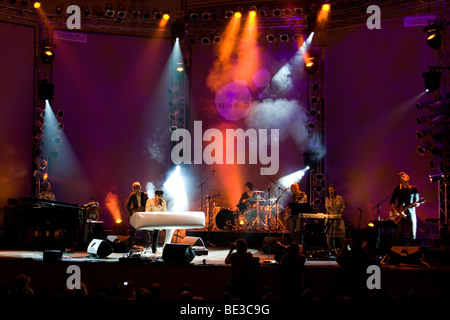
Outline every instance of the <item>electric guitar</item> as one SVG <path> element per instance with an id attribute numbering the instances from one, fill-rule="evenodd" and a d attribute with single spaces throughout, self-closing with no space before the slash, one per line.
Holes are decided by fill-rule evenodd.
<path id="1" fill-rule="evenodd" d="M 397 224 L 399 223 L 401 219 L 407 216 L 404 212 L 405 212 L 409 209 L 425 202 L 426 201 L 424 197 L 422 197 L 417 201 L 407 206 L 403 207 L 402 206 L 398 208 L 397 207 L 397 212 L 391 209 L 389 212 L 389 218 Z"/>

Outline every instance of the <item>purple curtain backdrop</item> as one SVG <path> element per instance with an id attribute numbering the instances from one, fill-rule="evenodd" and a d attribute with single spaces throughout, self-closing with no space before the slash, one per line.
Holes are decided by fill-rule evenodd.
<path id="1" fill-rule="evenodd" d="M 424 34 L 421 27 L 404 27 L 402 18 L 390 21 L 382 21 L 382 28 L 378 30 L 368 30 L 365 25 L 333 30 L 327 33 L 328 42 L 326 54 L 326 140 L 327 152 L 326 159 L 328 184 L 335 184 L 338 191 L 345 197 L 347 207 L 345 214 L 356 228 L 359 224 L 359 208 L 363 209 L 360 227 L 365 228 L 370 220 L 376 220 L 378 215 L 377 205 L 390 195 L 398 182 L 398 172 L 405 171 L 411 176 L 411 184 L 418 186 L 420 195 L 427 197 L 427 202 L 418 208 L 418 234 L 430 231 L 425 218 L 437 218 L 437 184 L 429 181 L 428 175 L 432 170 L 428 164 L 428 157 L 416 154 L 416 148 L 420 141 L 415 137 L 415 132 L 419 127 L 416 122 L 417 111 L 415 103 L 434 99 L 433 95 L 424 93 L 424 81 L 421 74 L 428 70 L 428 65 L 435 65 L 437 61 L 436 51 L 427 46 Z M 381 218 L 388 218 L 389 198 L 381 204 Z"/>
<path id="2" fill-rule="evenodd" d="M 57 200 L 76 203 L 100 201 L 104 221 L 111 224 L 114 211 L 125 213 L 124 203 L 134 181 L 140 181 L 143 186 L 161 187 L 171 167 L 168 96 L 169 84 L 167 65 L 172 48 L 170 40 L 87 33 L 87 43 L 56 40 L 56 58 L 53 65 L 53 81 L 55 85 L 55 97 L 51 104 L 54 111 L 64 110 L 62 141 L 57 147 L 57 155 L 50 158 L 49 171 Z M 397 172 L 407 171 L 427 201 L 419 210 L 419 232 L 427 232 L 426 217 L 437 217 L 437 185 L 429 182 L 428 158 L 416 154 L 416 102 L 432 99 L 424 93 L 422 73 L 436 62 L 436 53 L 427 46 L 421 28 L 404 28 L 401 20 L 383 21 L 381 30 L 368 30 L 365 25 L 329 31 L 325 57 L 326 149 L 327 184 L 334 184 L 346 200 L 347 208 L 345 215 L 357 228 L 359 221 L 358 207 L 363 209 L 361 227 L 377 216 L 376 205 L 390 195 L 397 182 Z M 278 172 L 269 178 L 260 174 L 261 163 L 250 165 L 183 165 L 190 210 L 200 209 L 200 184 L 205 181 L 203 195 L 221 193 L 222 206 L 234 207 L 246 181 L 252 181 L 256 188 L 276 195 L 278 179 L 303 167 L 302 153 L 305 149 L 305 124 L 306 82 L 301 65 L 294 64 L 297 47 L 291 43 L 265 43 L 260 46 L 258 72 L 243 78 L 235 78 L 221 85 L 233 89 L 245 87 L 252 102 L 248 116 L 231 121 L 218 111 L 218 92 L 208 87 L 208 76 L 216 57 L 215 47 L 197 44 L 193 47 L 189 84 L 191 88 L 190 117 L 186 127 L 192 134 L 194 121 L 202 121 L 203 132 L 208 129 L 280 129 L 280 160 Z M 2 108 L 1 138 L 7 152 L 2 154 L 3 163 L 8 163 L 1 172 L 1 201 L 3 205 L 8 198 L 31 193 L 31 149 L 33 94 L 34 29 L 2 23 L 0 33 L 1 40 L 17 43 L 10 50 L 2 52 L 3 73 L 2 82 L 0 99 Z M 387 217 L 387 200 L 382 205 L 382 218 Z M 302 188 L 306 189 L 308 181 L 302 181 Z M 9 104 L 17 106 L 14 110 L 8 109 Z M 213 169 L 217 173 L 209 179 Z"/>
<path id="3" fill-rule="evenodd" d="M 34 28 L 5 23 L 0 23 L 0 42 L 3 46 L 0 55 L 0 108 L 1 112 L 0 119 L 0 145 L 2 149 L 0 153 L 0 160 L 2 164 L 0 170 L 0 206 L 6 205 L 8 199 L 32 194 L 32 145 L 31 140 L 33 127 L 34 81 L 34 54 L 35 32 Z"/>

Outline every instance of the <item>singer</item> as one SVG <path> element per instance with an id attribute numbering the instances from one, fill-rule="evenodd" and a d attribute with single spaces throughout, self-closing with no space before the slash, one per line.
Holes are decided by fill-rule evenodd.
<path id="1" fill-rule="evenodd" d="M 161 190 L 156 190 L 155 193 L 155 197 L 147 200 L 145 210 L 147 212 L 165 212 L 166 210 L 166 201 L 162 198 L 164 194 L 165 193 Z M 150 232 L 148 233 L 153 232 L 153 236 L 151 238 L 149 235 L 149 239 L 152 239 L 151 248 L 153 253 L 156 253 L 158 245 L 159 233 L 160 230 L 154 230 L 152 231 L 147 231 Z"/>
<path id="2" fill-rule="evenodd" d="M 327 218 L 325 222 L 327 224 L 331 224 L 326 235 L 327 239 L 328 247 L 332 249 L 340 248 L 343 244 L 346 235 L 345 230 L 345 223 L 343 219 L 342 215 L 345 209 L 345 203 L 344 199 L 341 195 L 337 194 L 336 189 L 334 185 L 328 185 L 328 195 L 325 200 L 325 205 L 326 213 L 331 216 L 334 216 L 334 218 Z M 328 219 L 332 219 L 329 222 Z M 338 241 L 340 243 L 335 243 Z"/>

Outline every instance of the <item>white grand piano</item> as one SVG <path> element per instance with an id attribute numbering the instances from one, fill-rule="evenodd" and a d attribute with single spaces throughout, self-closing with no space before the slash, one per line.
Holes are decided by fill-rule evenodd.
<path id="1" fill-rule="evenodd" d="M 190 229 L 205 228 L 205 213 L 197 211 L 175 212 L 165 211 L 167 212 L 137 212 L 132 215 L 130 219 L 130 223 L 133 228 L 141 230 L 151 230 L 158 229 L 165 230 L 165 237 L 164 244 L 171 243 L 173 235 L 176 229 Z"/>

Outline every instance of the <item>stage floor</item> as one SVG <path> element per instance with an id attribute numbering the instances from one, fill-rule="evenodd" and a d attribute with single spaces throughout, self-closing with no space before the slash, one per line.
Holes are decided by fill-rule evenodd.
<path id="1" fill-rule="evenodd" d="M 61 261 L 66 262 L 91 262 L 116 263 L 121 261 L 129 256 L 128 253 L 118 253 L 114 252 L 104 258 L 101 258 L 90 255 L 87 251 L 78 251 L 71 253 L 62 253 L 62 257 Z M 194 265 L 226 266 L 225 260 L 230 248 L 222 247 L 206 247 L 207 254 L 196 255 L 189 264 Z M 44 251 L 22 250 L 0 250 L 0 259 L 29 259 L 37 261 L 44 261 Z M 140 253 L 142 261 L 150 263 L 153 262 L 160 263 L 164 262 L 162 258 L 163 248 L 159 247 L 155 254 L 151 253 L 151 250 L 145 250 Z M 256 249 L 248 248 L 255 258 L 259 258 L 261 264 L 273 264 L 277 262 L 274 259 L 274 253 L 264 253 L 262 249 Z M 331 255 L 328 259 L 312 259 L 306 261 L 305 266 L 332 266 L 337 267 L 338 265 Z"/>
<path id="2" fill-rule="evenodd" d="M 60 261 L 43 260 L 44 251 L 28 250 L 0 250 L 0 288 L 4 289 L 11 286 L 15 277 L 22 273 L 31 277 L 31 287 L 40 292 L 43 287 L 48 294 L 53 294 L 65 286 L 70 273 L 68 267 L 75 265 L 80 268 L 81 280 L 86 286 L 91 294 L 103 292 L 126 282 L 132 284 L 134 288 L 148 288 L 152 284 L 157 283 L 161 285 L 160 300 L 177 300 L 177 291 L 182 284 L 189 284 L 194 294 L 206 300 L 221 300 L 223 292 L 230 278 L 231 267 L 223 262 L 229 251 L 229 247 L 217 247 L 207 246 L 208 254 L 195 256 L 189 264 L 165 264 L 162 258 L 163 251 L 160 247 L 155 255 L 149 251 L 143 252 L 140 259 L 125 258 L 127 253 L 112 253 L 105 258 L 91 257 L 86 250 L 72 253 L 63 253 Z M 381 290 L 371 291 L 374 297 L 382 292 L 388 294 L 391 299 L 409 299 L 412 292 L 420 293 L 424 300 L 428 297 L 449 299 L 450 276 L 449 249 L 442 248 L 428 253 L 427 264 L 410 264 L 402 263 L 394 265 L 380 264 L 378 259 L 373 262 L 381 268 Z M 337 280 L 340 274 L 340 267 L 332 256 L 325 257 L 308 257 L 304 267 L 305 287 L 313 292 L 316 299 L 321 301 L 336 300 Z M 260 265 L 255 271 L 255 281 L 258 292 L 269 289 L 273 291 L 277 299 L 282 294 L 280 286 L 282 276 L 279 265 L 274 260 L 274 255 L 263 252 L 261 248 L 248 248 L 251 253 L 260 260 Z"/>

